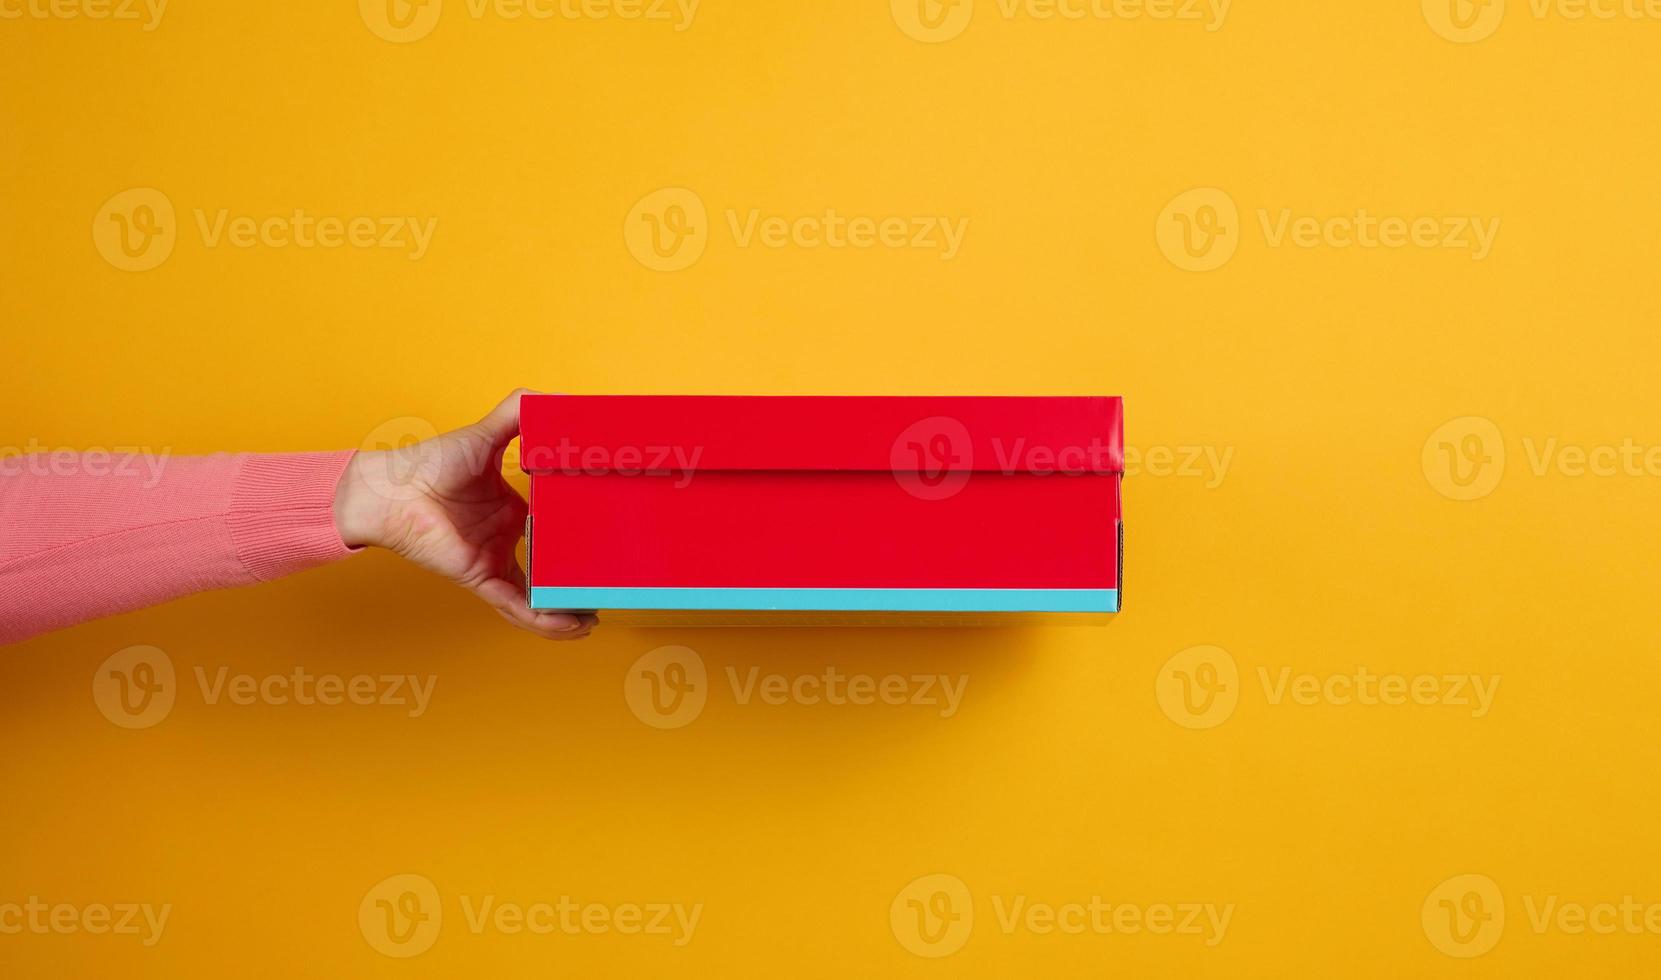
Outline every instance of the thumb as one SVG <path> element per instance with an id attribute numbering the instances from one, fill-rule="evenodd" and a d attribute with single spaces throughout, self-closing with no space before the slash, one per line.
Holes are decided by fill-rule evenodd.
<path id="1" fill-rule="evenodd" d="M 515 390 L 500 403 L 476 425 L 490 437 L 492 449 L 501 449 L 518 435 L 520 419 L 520 401 L 523 395 L 539 394 L 531 389 L 521 387 Z"/>

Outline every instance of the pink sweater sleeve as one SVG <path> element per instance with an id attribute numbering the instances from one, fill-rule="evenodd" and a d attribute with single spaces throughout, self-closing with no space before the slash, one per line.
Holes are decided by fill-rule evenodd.
<path id="1" fill-rule="evenodd" d="M 349 555 L 336 528 L 333 511 L 336 486 L 353 452 L 312 454 L 187 457 L 49 454 L 0 458 L 0 643 L 9 643 L 94 618 L 133 610 L 196 592 L 263 582 Z"/>

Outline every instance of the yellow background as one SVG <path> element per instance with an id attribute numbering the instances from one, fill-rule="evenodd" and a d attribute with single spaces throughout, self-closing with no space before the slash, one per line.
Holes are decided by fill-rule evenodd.
<path id="1" fill-rule="evenodd" d="M 379 553 L 253 590 L 205 595 L 25 643 L 0 654 L 0 901 L 172 903 L 166 935 L 152 950 L 125 936 L 0 935 L 0 972 L 10 976 L 642 976 L 647 975 L 1634 976 L 1661 969 L 1661 935 L 1536 934 L 1523 902 L 1659 901 L 1655 475 L 1575 476 L 1530 468 L 1528 445 L 1656 445 L 1657 20 L 1540 18 L 1514 0 L 1494 36 L 1464 45 L 1439 37 L 1416 2 L 1235 2 L 1220 30 L 1173 20 L 1007 18 L 983 0 L 960 37 L 929 45 L 902 32 L 886 0 L 704 0 L 691 27 L 614 19 L 509 20 L 448 0 L 431 36 L 399 44 L 377 37 L 351 1 L 268 4 L 172 1 L 159 25 L 35 16 L 0 24 L 0 323 L 7 357 L 0 444 L 287 451 L 356 446 L 390 419 L 470 422 L 516 384 L 563 392 L 1124 394 L 1130 445 L 1234 452 L 1223 480 L 1144 472 L 1127 481 L 1127 610 L 1105 629 L 599 631 L 582 645 L 552 646 L 510 631 L 477 601 Z M 695 938 L 470 934 L 456 898 L 704 903 Z M 194 209 L 238 215 L 421 215 L 439 220 L 430 252 L 207 247 L 195 227 Z M 284 672 L 435 674 L 432 708 L 204 705 L 189 671 Z M 1501 218 L 1495 250 L 1481 262 L 1458 250 L 1270 247 L 1257 213 L 1330 216 L 1369 214 Z M 725 215 L 967 216 L 963 252 L 738 247 Z M 818 672 L 966 674 L 963 708 L 736 704 L 723 671 Z M 1004 933 L 991 900 L 1075 901 L 1235 903 L 1227 937 Z M 1494 708 L 1269 703 L 1257 671 L 1500 675 Z M 164 649 L 182 678 L 178 704 L 159 726 L 131 732 L 106 722 L 89 693 L 99 663 L 137 643 Z M 178 209 L 178 246 L 154 271 L 122 272 L 101 259 L 90 229 L 105 200 L 133 186 L 161 189 Z M 444 929 L 429 952 L 403 961 L 379 955 L 357 926 L 359 900 L 382 878 L 422 874 L 444 895 Z M 628 666 L 662 644 L 691 645 L 712 677 L 703 716 L 673 731 L 642 725 L 622 696 Z M 624 246 L 624 217 L 663 187 L 692 188 L 710 210 L 706 253 L 682 272 L 648 270 Z M 951 874 L 973 894 L 975 927 L 962 949 L 937 961 L 912 955 L 890 926 L 889 905 L 909 881 Z M 1180 270 L 1160 252 L 1154 223 L 1176 196 L 1219 187 L 1239 206 L 1238 254 L 1212 272 Z M 1496 881 L 1508 911 L 1499 945 L 1472 960 L 1440 953 L 1419 910 L 1438 883 L 1466 873 Z M 1224 649 L 1239 666 L 1237 710 L 1207 731 L 1174 724 L 1154 692 L 1167 660 L 1200 644 Z M 1467 415 L 1490 420 L 1505 439 L 1506 471 L 1487 497 L 1456 502 L 1421 456 L 1439 425 Z"/>

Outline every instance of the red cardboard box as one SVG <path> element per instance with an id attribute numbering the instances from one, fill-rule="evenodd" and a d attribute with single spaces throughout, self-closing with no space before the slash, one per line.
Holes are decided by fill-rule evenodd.
<path id="1" fill-rule="evenodd" d="M 590 396 L 532 395 L 521 402 L 521 463 L 532 480 L 527 528 L 529 602 L 534 609 L 668 611 L 672 620 L 696 621 L 689 613 L 714 613 L 717 620 L 743 621 L 758 613 L 947 614 L 1032 613 L 1104 614 L 1119 610 L 1122 569 L 1121 481 L 1123 472 L 1122 402 L 1118 397 L 886 397 Z"/>

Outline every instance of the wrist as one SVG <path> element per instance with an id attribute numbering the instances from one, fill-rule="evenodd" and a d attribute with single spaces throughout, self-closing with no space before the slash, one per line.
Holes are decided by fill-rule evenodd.
<path id="1" fill-rule="evenodd" d="M 358 548 L 383 545 L 388 517 L 389 498 L 372 487 L 372 477 L 377 465 L 385 470 L 384 452 L 360 451 L 354 455 L 344 471 L 337 486 L 333 509 L 336 528 L 347 547 Z"/>

